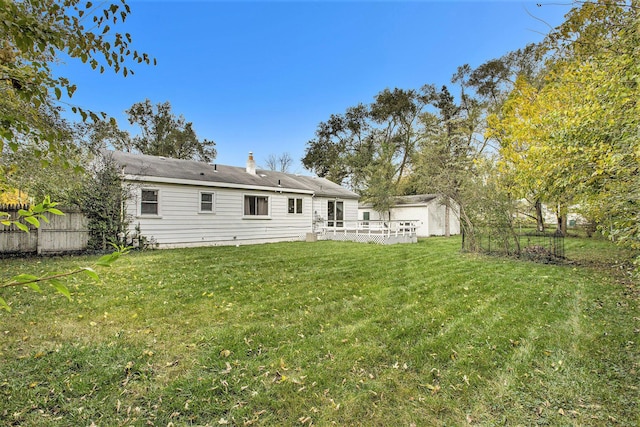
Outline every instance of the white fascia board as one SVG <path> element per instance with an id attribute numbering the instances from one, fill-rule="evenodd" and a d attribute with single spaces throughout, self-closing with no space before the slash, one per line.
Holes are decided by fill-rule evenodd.
<path id="1" fill-rule="evenodd" d="M 430 202 L 423 202 L 421 203 L 403 204 L 399 205 L 395 205 L 391 206 L 391 208 L 395 208 L 414 207 L 423 207 L 428 206 Z"/>
<path id="2" fill-rule="evenodd" d="M 132 182 L 145 182 L 156 183 L 175 184 L 206 187 L 224 188 L 254 190 L 287 193 L 293 193 L 314 195 L 316 193 L 311 190 L 297 189 L 281 187 L 263 186 L 249 185 L 230 183 L 181 179 L 175 178 L 148 176 L 142 176 L 125 174 L 123 177 L 124 180 Z"/>
<path id="3" fill-rule="evenodd" d="M 421 203 L 406 204 L 398 205 L 394 205 L 390 206 L 390 209 L 404 208 L 407 207 L 424 207 L 428 206 L 430 202 L 423 202 Z M 359 209 L 365 209 L 369 210 L 373 209 L 373 205 L 362 205 L 357 208 Z"/>

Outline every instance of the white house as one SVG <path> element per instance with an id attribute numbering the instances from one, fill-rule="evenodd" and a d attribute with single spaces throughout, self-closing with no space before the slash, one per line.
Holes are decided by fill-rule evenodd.
<path id="1" fill-rule="evenodd" d="M 131 233 L 137 227 L 141 235 L 156 242 L 160 248 L 217 245 L 249 244 L 270 242 L 304 240 L 307 234 L 316 231 L 318 224 L 342 227 L 345 221 L 358 219 L 358 195 L 326 179 L 257 169 L 251 152 L 245 168 L 121 152 L 109 152 L 122 169 L 123 180 L 131 186 L 132 192 L 125 209 L 131 220 Z"/>
<path id="2" fill-rule="evenodd" d="M 365 203 L 361 203 L 358 208 L 358 219 L 361 221 L 413 221 L 415 224 L 417 237 L 440 236 L 445 235 L 446 231 L 445 224 L 448 216 L 449 226 L 449 231 L 451 235 L 460 234 L 460 230 L 459 209 L 454 201 L 447 216 L 446 206 L 441 203 L 441 199 L 436 195 L 432 194 L 422 194 L 424 195 L 400 196 L 396 197 L 393 205 L 388 212 L 384 215 L 374 210 L 371 204 Z"/>

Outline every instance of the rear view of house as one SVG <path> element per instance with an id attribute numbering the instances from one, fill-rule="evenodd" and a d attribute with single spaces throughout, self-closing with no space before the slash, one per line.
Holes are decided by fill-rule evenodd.
<path id="1" fill-rule="evenodd" d="M 152 240 L 160 247 L 178 247 L 244 244 L 304 240 L 307 234 L 316 231 L 318 224 L 332 221 L 337 224 L 344 221 L 357 219 L 358 195 L 326 179 L 257 169 L 251 152 L 245 168 L 121 152 L 109 152 L 122 169 L 123 181 L 130 186 L 131 196 L 126 204 L 126 213 L 131 220 L 131 233 L 137 228 L 142 236 Z"/>

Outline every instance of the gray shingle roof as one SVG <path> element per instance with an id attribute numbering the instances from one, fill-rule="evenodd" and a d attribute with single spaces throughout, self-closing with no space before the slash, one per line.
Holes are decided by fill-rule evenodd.
<path id="1" fill-rule="evenodd" d="M 425 204 L 429 202 L 438 197 L 437 195 L 433 194 L 423 194 L 419 195 L 403 196 L 396 197 L 395 201 L 397 205 Z"/>
<path id="2" fill-rule="evenodd" d="M 345 188 L 326 179 L 257 169 L 255 175 L 246 172 L 245 167 L 238 167 L 222 165 L 215 165 L 196 161 L 167 158 L 155 156 L 127 153 L 116 151 L 107 151 L 123 169 L 123 174 L 144 177 L 151 181 L 155 178 L 165 178 L 195 181 L 200 181 L 204 183 L 230 184 L 249 187 L 256 186 L 276 189 L 283 188 L 294 190 L 311 191 L 317 196 L 358 199 L 359 195 Z"/>
<path id="3" fill-rule="evenodd" d="M 422 195 L 399 196 L 394 197 L 394 206 L 419 205 L 425 205 L 438 197 L 437 195 L 433 194 L 420 194 Z M 369 208 L 373 207 L 371 203 L 364 202 L 359 204 L 359 208 Z"/>

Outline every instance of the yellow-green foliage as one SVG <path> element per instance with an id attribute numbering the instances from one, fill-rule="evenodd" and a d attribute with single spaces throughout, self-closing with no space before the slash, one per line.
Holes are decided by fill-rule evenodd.
<path id="1" fill-rule="evenodd" d="M 548 37 L 548 47 L 554 54 L 550 59 L 544 84 L 538 88 L 519 78 L 499 117 L 495 116 L 490 119 L 490 133 L 501 141 L 502 167 L 514 181 L 521 195 L 534 192 L 549 202 L 580 203 L 591 218 L 606 226 L 606 231 L 632 246 L 639 247 L 640 237 L 637 214 L 640 201 L 640 139 L 638 135 L 640 122 L 640 55 L 638 51 L 640 22 L 637 5 L 626 7 L 613 5 L 609 2 L 587 2 L 582 7 L 574 9 L 565 23 Z"/>

